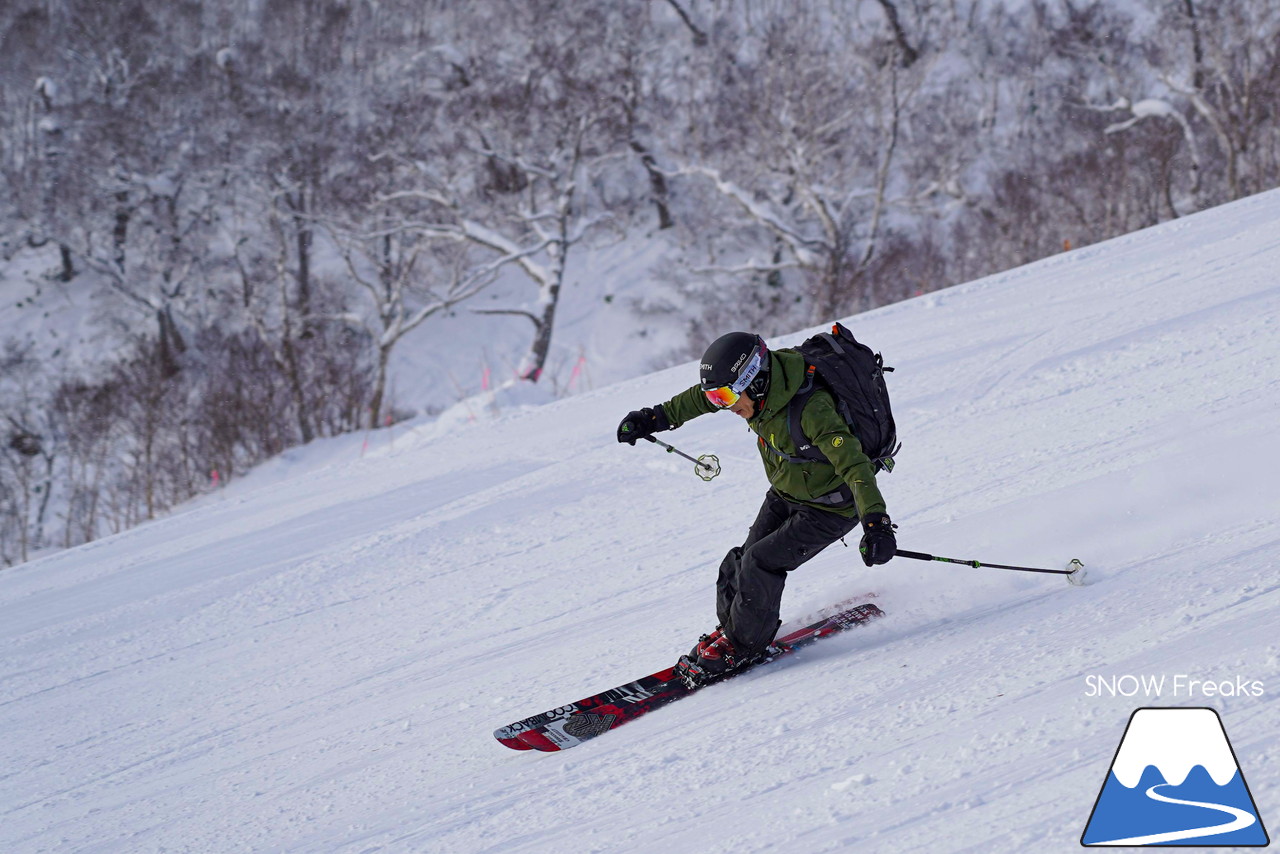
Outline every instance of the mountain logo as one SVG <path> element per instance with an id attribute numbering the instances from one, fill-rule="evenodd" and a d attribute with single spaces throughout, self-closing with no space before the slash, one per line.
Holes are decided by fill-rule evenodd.
<path id="1" fill-rule="evenodd" d="M 1270 841 L 1218 714 L 1212 708 L 1140 708 L 1132 714 L 1080 841 L 1084 847 L 1128 846 L 1267 847 Z"/>

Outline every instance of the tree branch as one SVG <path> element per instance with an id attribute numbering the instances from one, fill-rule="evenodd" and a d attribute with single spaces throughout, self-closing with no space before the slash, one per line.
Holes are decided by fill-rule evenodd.
<path id="1" fill-rule="evenodd" d="M 919 52 L 910 45 L 900 19 L 897 8 L 891 0 L 879 0 L 894 36 L 895 41 L 902 55 L 902 60 L 901 64 L 903 68 L 910 68 L 919 58 Z"/>
<path id="2" fill-rule="evenodd" d="M 697 47 L 704 47 L 709 43 L 709 39 L 705 32 L 697 27 L 676 0 L 667 0 L 668 4 L 672 7 L 690 31 L 693 39 L 693 44 Z"/>
<path id="3" fill-rule="evenodd" d="M 476 314 L 489 315 L 504 315 L 524 317 L 532 322 L 537 330 L 541 327 L 541 320 L 537 316 L 530 312 L 524 310 L 490 309 L 473 309 L 472 312 Z"/>
<path id="4" fill-rule="evenodd" d="M 828 251 L 830 248 L 826 242 L 805 236 L 794 228 L 781 221 L 777 216 L 758 203 L 743 189 L 721 177 L 718 171 L 707 167 L 695 166 L 687 166 L 665 174 L 673 176 L 688 175 L 700 176 L 711 180 L 721 194 L 737 203 L 754 219 L 770 228 L 792 245 L 793 250 L 803 253 L 808 250 Z"/>

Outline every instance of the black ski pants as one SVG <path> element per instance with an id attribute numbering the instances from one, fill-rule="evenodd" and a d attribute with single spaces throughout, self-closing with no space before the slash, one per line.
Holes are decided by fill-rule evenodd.
<path id="1" fill-rule="evenodd" d="M 730 550 L 721 563 L 717 587 L 717 618 L 727 632 L 740 660 L 762 651 L 773 639 L 778 627 L 781 598 L 787 574 L 857 527 L 859 520 L 794 502 L 770 488 L 743 544 Z"/>

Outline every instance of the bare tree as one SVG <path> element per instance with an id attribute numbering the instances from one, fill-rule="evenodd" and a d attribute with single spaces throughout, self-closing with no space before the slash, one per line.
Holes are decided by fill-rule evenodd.
<path id="1" fill-rule="evenodd" d="M 794 268 L 810 278 L 810 321 L 825 319 L 837 310 L 870 308 L 872 289 L 864 278 L 877 254 L 891 207 L 913 203 L 911 187 L 893 188 L 904 117 L 923 80 L 918 68 L 908 73 L 894 57 L 895 50 L 875 52 L 875 45 L 857 43 L 857 30 L 852 26 L 827 32 L 820 42 L 812 38 L 815 20 L 798 17 L 775 21 L 764 34 L 763 54 L 731 106 L 733 119 L 750 139 L 726 157 L 709 150 L 706 162 L 679 167 L 674 174 L 703 178 L 734 205 L 747 222 L 766 228 L 777 242 L 769 245 L 772 258 L 749 252 L 741 263 L 705 268 L 705 272 L 732 276 Z"/>
<path id="2" fill-rule="evenodd" d="M 49 409 L 58 433 L 66 439 L 66 464 L 62 484 L 65 495 L 64 525 L 62 545 L 67 548 L 97 539 L 100 523 L 99 514 L 104 491 L 111 474 L 111 455 L 119 404 L 117 385 L 111 382 L 89 383 L 81 378 L 62 382 L 53 393 Z"/>
<path id="3" fill-rule="evenodd" d="M 38 367 L 27 348 L 19 348 L 9 345 L 0 357 L 0 410 L 3 414 L 0 451 L 0 514 L 6 521 L 0 523 L 0 534 L 10 538 L 10 544 L 0 543 L 0 552 L 10 564 L 28 560 L 33 550 L 47 546 L 46 531 L 51 496 L 55 487 L 55 467 L 60 455 L 60 442 L 52 430 L 46 412 L 40 407 L 41 391 L 38 385 Z"/>
<path id="4" fill-rule="evenodd" d="M 253 215 L 242 221 L 230 215 L 224 218 L 240 283 L 235 312 L 228 325 L 235 329 L 242 323 L 256 334 L 245 336 L 222 333 L 212 339 L 217 352 L 203 354 L 206 361 L 224 357 L 236 363 L 257 361 L 257 355 L 269 360 L 270 368 L 246 371 L 258 387 L 233 393 L 244 412 L 260 412 L 271 421 L 289 420 L 296 429 L 283 431 L 294 438 L 284 442 L 279 430 L 251 431 L 270 438 L 251 442 L 257 447 L 281 449 L 298 441 L 305 444 L 322 435 L 330 435 L 364 425 L 369 383 L 364 382 L 368 342 L 379 337 L 373 333 L 352 334 L 361 324 L 347 308 L 353 297 L 337 289 L 333 275 L 312 277 L 305 302 L 299 298 L 296 248 L 298 212 L 270 197 L 265 200 L 248 193 Z M 215 440 L 226 447 L 239 441 L 230 425 L 222 425 Z M 330 227 L 322 220 L 308 217 L 307 228 L 323 238 Z M 288 403 L 274 405 L 262 412 L 262 400 L 273 399 L 281 391 Z M 326 252 L 336 248 L 332 241 L 324 244 Z M 249 355 L 244 349 L 258 349 L 263 352 Z"/>
<path id="5" fill-rule="evenodd" d="M 480 254 L 471 269 L 490 274 L 509 264 L 522 272 L 536 287 L 536 295 L 524 305 L 483 312 L 523 317 L 533 323 L 533 339 L 517 370 L 521 379 L 537 382 L 548 358 L 570 252 L 595 226 L 612 218 L 611 212 L 597 207 L 590 191 L 604 172 L 619 163 L 630 145 L 624 108 L 627 52 L 610 47 L 633 20 L 624 12 L 570 7 L 548 0 L 531 3 L 504 3 L 510 16 L 535 15 L 541 24 L 536 31 L 514 40 L 506 30 L 491 33 L 494 44 L 479 43 L 476 50 L 501 59 L 478 69 L 466 91 L 458 93 L 452 108 L 470 117 L 484 116 L 484 127 L 436 150 L 434 159 L 405 157 L 418 167 L 416 197 L 436 204 L 432 222 L 423 223 L 422 234 L 464 242 Z"/>
<path id="6" fill-rule="evenodd" d="M 510 155 L 501 155 L 501 159 L 513 165 L 529 178 L 528 204 L 515 209 L 497 229 L 464 220 L 460 234 L 468 241 L 486 250 L 494 256 L 492 263 L 513 263 L 536 284 L 537 294 L 534 309 L 489 310 L 483 313 L 515 314 L 530 319 L 535 331 L 533 340 L 516 371 L 522 379 L 535 382 L 540 378 L 548 356 L 570 251 L 604 216 L 584 216 L 580 209 L 581 183 L 591 166 L 584 163 L 584 138 L 592 122 L 582 117 L 564 145 L 556 148 L 539 164 Z"/>
<path id="7" fill-rule="evenodd" d="M 429 205 L 420 219 L 384 217 L 384 228 L 351 238 L 351 234 L 335 237 L 342 243 L 352 277 L 366 290 L 379 312 L 379 377 L 385 377 L 385 365 L 394 344 L 430 317 L 468 300 L 493 282 L 502 267 L 515 266 L 537 286 L 536 308 L 484 309 L 476 313 L 521 316 L 533 322 L 535 336 L 517 371 L 519 378 L 536 382 L 546 363 L 569 252 L 599 220 L 581 215 L 576 206 L 583 174 L 583 138 L 590 124 L 584 119 L 564 146 L 539 163 L 487 148 L 473 150 L 488 163 L 499 163 L 503 174 L 518 177 L 520 203 L 491 209 L 489 223 L 473 219 L 450 187 L 433 187 L 429 170 L 420 170 L 425 189 L 394 192 L 379 200 L 379 205 L 408 202 Z M 430 272 L 419 268 L 418 261 L 429 247 L 428 241 L 445 241 L 463 245 L 463 250 L 451 256 L 448 263 L 432 265 L 431 269 L 448 271 L 433 287 L 429 280 Z M 410 312 L 406 298 L 416 290 L 419 304 Z M 362 264 L 355 262 L 351 247 L 362 248 Z M 364 274 L 363 267 L 376 271 L 375 277 Z"/>
<path id="8" fill-rule="evenodd" d="M 1172 90 L 1187 98 L 1196 112 L 1212 130 L 1225 161 L 1227 198 L 1234 199 L 1263 189 L 1268 184 L 1261 179 L 1264 169 L 1256 160 L 1256 152 L 1275 151 L 1275 109 L 1280 97 L 1280 10 L 1272 4 L 1230 4 L 1201 7 L 1198 14 L 1188 14 L 1187 19 L 1202 55 L 1189 76 L 1169 68 L 1162 70 L 1162 79 Z"/>
<path id="9" fill-rule="evenodd" d="M 431 318 L 470 299 L 492 283 L 500 262 L 469 266 L 455 254 L 451 257 L 432 243 L 432 238 L 442 235 L 457 239 L 461 234 L 435 226 L 396 219 L 387 205 L 390 198 L 374 204 L 384 212 L 374 220 L 372 230 L 361 232 L 330 227 L 331 237 L 340 250 L 350 278 L 364 292 L 367 312 L 343 314 L 340 318 L 364 328 L 373 350 L 374 380 L 369 404 L 370 426 L 378 426 L 384 410 L 389 366 L 393 350 L 401 340 Z"/>

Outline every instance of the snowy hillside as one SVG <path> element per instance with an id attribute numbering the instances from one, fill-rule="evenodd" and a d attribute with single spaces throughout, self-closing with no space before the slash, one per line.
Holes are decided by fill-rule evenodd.
<path id="1" fill-rule="evenodd" d="M 890 616 L 686 700 L 564 754 L 513 753 L 491 739 L 493 728 L 667 665 L 713 623 L 713 581 L 720 556 L 744 535 L 766 486 L 750 436 L 732 415 L 704 417 L 669 436 L 682 450 L 719 454 L 725 473 L 709 484 L 655 446 L 617 446 L 612 433 L 626 410 L 660 402 L 697 379 L 691 364 L 541 406 L 450 413 L 439 422 L 362 447 L 362 436 L 313 445 L 173 517 L 0 574 L 0 851 L 41 852 L 921 851 L 1075 851 L 1130 714 L 1141 705 L 1210 705 L 1219 711 L 1263 820 L 1280 828 L 1280 450 L 1280 191 L 848 320 L 854 333 L 885 353 L 903 447 L 898 471 L 880 479 L 903 548 L 983 561 L 1058 567 L 1077 556 L 1090 568 L 1092 584 L 1074 589 L 1055 577 L 898 560 L 872 571 L 837 544 L 790 577 L 784 619 L 869 590 Z M 1161 696 L 1113 696 L 1100 685 L 1131 686 L 1165 677 Z"/>

